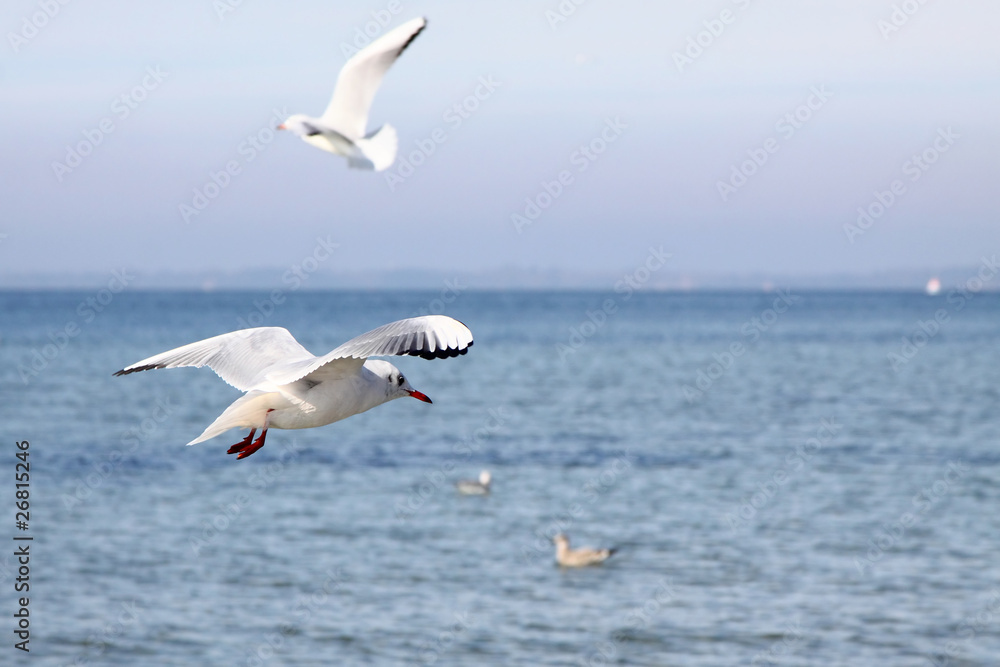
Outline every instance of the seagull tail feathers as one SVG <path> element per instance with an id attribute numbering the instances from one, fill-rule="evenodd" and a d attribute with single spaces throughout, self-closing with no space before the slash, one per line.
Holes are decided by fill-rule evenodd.
<path id="1" fill-rule="evenodd" d="M 389 168 L 395 160 L 398 147 L 398 139 L 396 131 L 391 125 L 387 124 L 375 132 L 362 139 L 355 141 L 356 145 L 371 164 L 375 171 L 383 171 Z"/>
<path id="2" fill-rule="evenodd" d="M 246 428 L 262 428 L 269 407 L 268 392 L 251 391 L 234 402 L 199 436 L 186 445 L 190 446 L 211 439 L 230 429 L 239 427 Z"/>

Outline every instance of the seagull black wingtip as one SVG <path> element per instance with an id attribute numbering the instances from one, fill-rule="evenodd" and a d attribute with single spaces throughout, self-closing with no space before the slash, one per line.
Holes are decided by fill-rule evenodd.
<path id="1" fill-rule="evenodd" d="M 121 376 L 131 374 L 137 372 L 161 368 L 165 368 L 167 366 L 160 364 L 155 364 L 153 365 L 147 365 L 139 367 L 129 368 L 123 369 L 118 371 L 113 374 L 113 376 Z"/>
<path id="2" fill-rule="evenodd" d="M 474 343 L 470 342 L 469 345 L 461 349 L 450 348 L 440 349 L 431 352 L 424 350 L 416 349 L 403 353 L 409 356 L 415 356 L 426 360 L 452 358 L 467 354 L 469 348 Z"/>
<path id="3" fill-rule="evenodd" d="M 410 37 L 399 49 L 396 53 L 397 59 L 406 49 L 427 26 L 427 20 L 425 17 L 421 17 L 424 22 L 422 26 L 417 30 Z"/>

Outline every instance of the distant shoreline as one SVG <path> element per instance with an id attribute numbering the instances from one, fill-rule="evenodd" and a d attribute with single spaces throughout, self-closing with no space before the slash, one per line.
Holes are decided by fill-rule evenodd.
<path id="1" fill-rule="evenodd" d="M 255 271 L 176 273 L 157 272 L 145 273 L 133 267 L 127 270 L 135 277 L 128 285 L 128 291 L 191 291 L 198 292 L 263 291 L 274 289 L 313 291 L 362 291 L 383 290 L 406 291 L 611 291 L 626 271 L 590 271 L 527 269 L 506 269 L 444 272 L 424 270 L 368 271 L 333 273 L 316 273 L 290 286 L 286 270 L 274 267 Z M 791 274 L 774 275 L 759 273 L 667 273 L 656 275 L 641 286 L 641 291 L 682 293 L 723 291 L 768 292 L 781 288 L 804 291 L 863 291 L 923 292 L 931 277 L 939 280 L 942 295 L 976 276 L 976 266 L 935 271 L 925 270 L 902 270 L 871 274 Z M 88 290 L 103 287 L 112 277 L 110 269 L 108 273 L 42 273 L 30 274 L 0 273 L 0 291 L 31 291 Z M 984 281 L 982 292 L 1000 291 L 1000 282 Z"/>

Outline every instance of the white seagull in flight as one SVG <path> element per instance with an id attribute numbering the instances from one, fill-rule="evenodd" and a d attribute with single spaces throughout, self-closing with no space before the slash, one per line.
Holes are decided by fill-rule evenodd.
<path id="1" fill-rule="evenodd" d="M 293 114 L 277 128 L 291 131 L 313 146 L 329 152 L 347 157 L 350 167 L 382 171 L 390 167 L 395 159 L 398 143 L 396 131 L 389 123 L 369 134 L 365 133 L 369 112 L 373 99 L 385 73 L 407 47 L 426 26 L 426 18 L 417 18 L 407 22 L 384 35 L 351 57 L 341 70 L 331 101 L 321 117 L 315 118 L 301 114 Z"/>
<path id="2" fill-rule="evenodd" d="M 410 355 L 428 359 L 453 357 L 465 354 L 473 343 L 471 331 L 461 322 L 446 316 L 432 315 L 401 320 L 382 326 L 349 341 L 323 356 L 316 357 L 299 344 L 285 328 L 264 327 L 239 330 L 186 345 L 145 359 L 116 372 L 116 376 L 157 368 L 194 367 L 209 366 L 226 382 L 246 393 L 227 408 L 191 445 L 210 439 L 232 428 L 251 428 L 251 434 L 228 450 L 228 454 L 238 453 L 238 460 L 249 456 L 263 447 L 268 428 L 295 429 L 318 427 L 344 419 L 400 397 L 409 396 L 428 403 L 433 402 L 424 394 L 415 390 L 393 364 L 367 357 Z M 262 429 L 260 436 L 254 440 L 257 429 Z"/>

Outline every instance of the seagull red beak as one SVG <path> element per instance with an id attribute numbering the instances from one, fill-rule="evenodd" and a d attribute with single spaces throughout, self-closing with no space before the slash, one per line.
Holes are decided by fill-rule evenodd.
<path id="1" fill-rule="evenodd" d="M 408 394 L 412 397 L 427 403 L 432 404 L 432 400 L 427 396 L 421 392 L 415 390 L 411 390 Z"/>
<path id="2" fill-rule="evenodd" d="M 286 128 L 284 123 L 280 124 L 279 124 L 276 129 L 282 130 L 286 130 L 288 128 Z"/>

